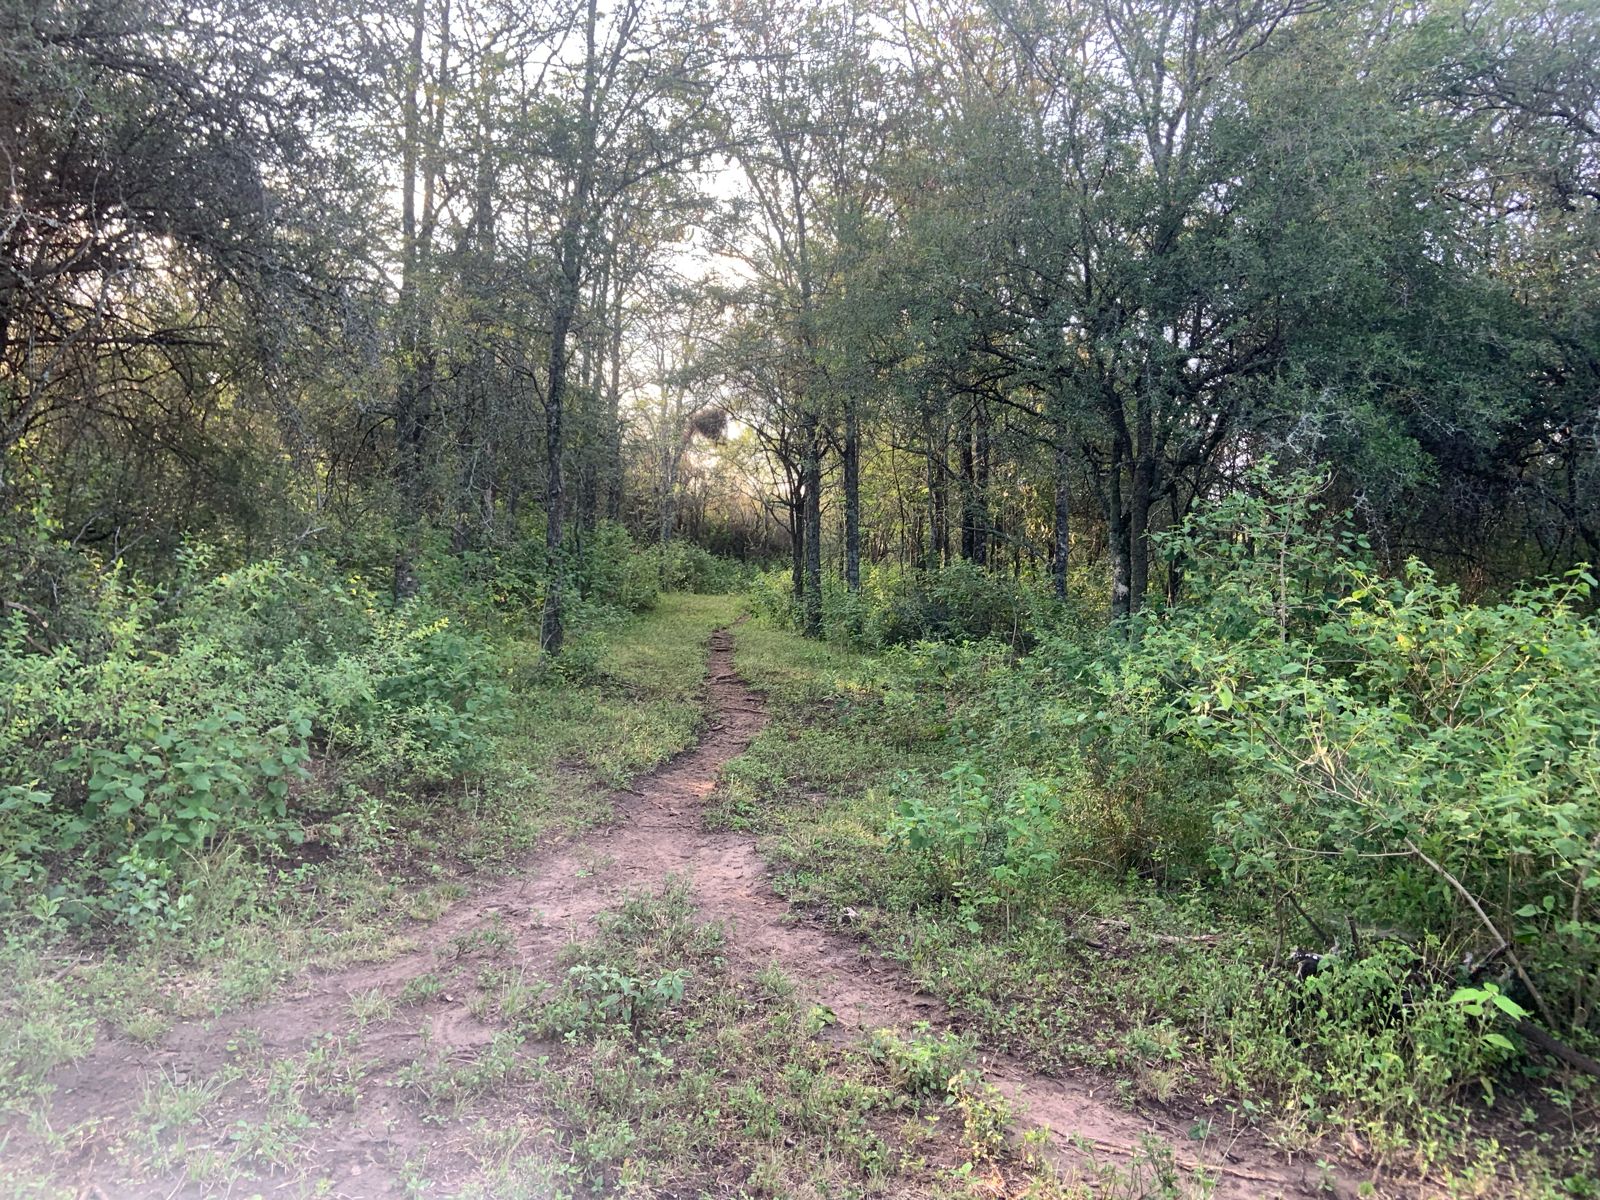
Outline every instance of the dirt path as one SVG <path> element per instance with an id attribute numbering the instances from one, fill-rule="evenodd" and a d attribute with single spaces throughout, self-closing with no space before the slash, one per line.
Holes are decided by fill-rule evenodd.
<path id="1" fill-rule="evenodd" d="M 451 979 L 451 947 L 489 926 L 510 939 L 509 955 L 527 974 L 555 978 L 558 951 L 625 891 L 658 887 L 671 876 L 686 880 L 705 918 L 726 922 L 732 963 L 752 971 L 775 960 L 810 999 L 830 1007 L 840 1018 L 832 1036 L 846 1038 L 877 1027 L 951 1023 L 940 1003 L 915 989 L 896 968 L 851 940 L 798 918 L 770 889 L 766 868 L 748 835 L 704 832 L 700 805 L 715 788 L 721 766 L 746 748 L 767 721 L 762 701 L 734 674 L 731 633 L 712 636 L 707 687 L 709 722 L 700 743 L 618 798 L 619 822 L 533 859 L 524 875 L 467 896 L 419 933 L 421 948 L 380 964 L 359 966 L 310 978 L 289 998 L 212 1021 L 178 1026 L 153 1050 L 107 1039 L 86 1059 L 57 1074 L 51 1126 L 68 1137 L 71 1180 L 83 1196 L 202 1196 L 214 1192 L 176 1177 L 130 1190 L 109 1160 L 110 1141 L 146 1103 L 151 1090 L 221 1077 L 246 1044 L 265 1063 L 301 1055 L 352 1029 L 352 1002 L 365 994 L 395 997 L 426 976 L 441 980 L 438 991 L 405 1013 L 366 1023 L 359 1037 L 364 1071 L 357 1100 L 316 1113 L 318 1127 L 300 1132 L 295 1148 L 296 1172 L 340 1180 L 335 1196 L 380 1197 L 403 1193 L 394 1165 L 408 1147 L 428 1147 L 432 1164 L 459 1155 L 462 1173 L 473 1168 L 465 1131 L 428 1124 L 404 1101 L 404 1071 L 420 1051 L 466 1057 L 492 1042 L 498 1027 L 477 1020 L 465 1002 L 470 985 Z M 1190 1142 L 1176 1121 L 1119 1109 L 1094 1081 L 1040 1077 L 1005 1057 L 984 1056 L 985 1072 L 1030 1120 L 1052 1130 L 1056 1156 L 1068 1169 L 1082 1160 L 1085 1144 L 1102 1161 L 1115 1162 L 1151 1135 L 1167 1141 L 1180 1165 L 1203 1166 L 1217 1178 L 1216 1196 L 1234 1198 L 1328 1195 L 1328 1184 L 1310 1164 L 1290 1162 L 1248 1139 L 1229 1145 Z M 249 1123 L 249 1103 L 227 1115 Z"/>

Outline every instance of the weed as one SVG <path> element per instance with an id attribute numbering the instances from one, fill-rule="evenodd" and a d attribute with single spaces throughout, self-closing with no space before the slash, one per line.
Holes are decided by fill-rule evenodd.
<path id="1" fill-rule="evenodd" d="M 893 1030 L 881 1029 L 873 1033 L 867 1047 L 868 1056 L 883 1065 L 893 1086 L 917 1096 L 944 1096 L 948 1093 L 953 1081 L 971 1066 L 974 1056 L 974 1042 L 972 1038 L 949 1033 L 934 1034 L 927 1023 L 919 1023 L 911 1037 L 905 1039 Z"/>
<path id="2" fill-rule="evenodd" d="M 371 989 L 351 996 L 350 1006 L 353 1019 L 361 1026 L 390 1019 L 396 1011 L 396 1004 L 382 989 Z"/>
<path id="3" fill-rule="evenodd" d="M 402 988 L 396 1001 L 397 1007 L 405 1007 L 429 1002 L 441 994 L 445 986 L 445 979 L 432 971 L 410 978 Z"/>

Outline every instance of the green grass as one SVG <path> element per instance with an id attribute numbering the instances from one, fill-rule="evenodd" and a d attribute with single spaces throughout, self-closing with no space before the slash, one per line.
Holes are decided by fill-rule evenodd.
<path id="1" fill-rule="evenodd" d="M 302 971 L 384 959 L 415 944 L 410 922 L 434 920 L 483 873 L 504 871 L 540 842 L 602 823 L 612 816 L 608 793 L 692 743 L 704 714 L 699 701 L 710 631 L 737 618 L 740 604 L 731 597 L 667 595 L 645 616 L 584 633 L 571 661 L 556 669 L 540 661 L 532 641 L 509 642 L 502 650 L 513 706 L 506 727 L 481 775 L 446 786 L 362 785 L 359 796 L 337 795 L 346 818 L 309 821 L 306 845 L 282 856 L 252 854 L 239 845 L 214 847 L 189 865 L 193 912 L 185 927 L 140 942 L 88 943 L 28 917 L 13 917 L 0 957 L 0 1124 L 34 1120 L 50 1094 L 49 1071 L 90 1051 L 102 1024 L 142 1042 L 156 1041 L 173 1020 L 203 1016 L 264 1000 Z M 333 777 L 318 782 L 334 792 L 352 787 Z"/>
<path id="2" fill-rule="evenodd" d="M 939 775 L 966 751 L 941 710 L 900 694 L 887 662 L 759 624 L 743 626 L 735 654 L 738 668 L 770 696 L 773 721 L 744 756 L 730 764 L 708 814 L 715 824 L 759 833 L 779 891 L 897 960 L 987 1046 L 1011 1052 L 1041 1071 L 1094 1071 L 1128 1104 L 1174 1104 L 1221 1128 L 1253 1127 L 1288 1150 L 1380 1160 L 1401 1177 L 1422 1177 L 1459 1195 L 1587 1196 L 1596 1194 L 1596 1094 L 1586 1081 L 1537 1070 L 1488 1106 L 1481 1094 L 1443 1093 L 1412 1077 L 1428 1036 L 1381 1020 L 1388 1001 L 1334 993 L 1302 1011 L 1290 972 L 1271 964 L 1310 932 L 1252 899 L 1192 880 L 1172 883 L 1108 870 L 1092 861 L 1068 862 L 1020 908 L 981 907 L 948 892 L 931 859 L 893 836 L 902 799 L 938 797 L 948 786 Z M 1105 828 L 1103 805 L 1065 842 L 1093 850 L 1093 830 Z M 1059 819 L 1070 826 L 1079 816 L 1068 804 Z"/>
<path id="3" fill-rule="evenodd" d="M 756 1196 L 991 1195 L 1001 1186 L 1043 1197 L 1059 1194 L 1047 1172 L 1030 1167 L 1005 1144 L 1010 1113 L 976 1075 L 949 1083 L 968 1063 L 971 1048 L 915 1033 L 904 1039 L 885 1034 L 870 1046 L 838 1048 L 824 1035 L 830 1020 L 800 1000 L 796 986 L 773 967 L 746 978 L 728 968 L 720 927 L 698 924 L 684 889 L 670 885 L 662 892 L 631 895 L 602 919 L 599 935 L 569 948 L 562 982 L 531 1004 L 506 1007 L 519 1034 L 550 1050 L 518 1058 L 510 1036 L 470 1066 L 443 1060 L 419 1072 L 417 1095 L 425 1106 L 450 1106 L 453 1118 L 475 1121 L 477 1155 L 488 1167 L 479 1183 L 461 1194 L 475 1196 L 744 1195 Z M 497 1097 L 510 1122 L 488 1118 Z M 463 1095 L 486 1110 L 460 1107 Z"/>

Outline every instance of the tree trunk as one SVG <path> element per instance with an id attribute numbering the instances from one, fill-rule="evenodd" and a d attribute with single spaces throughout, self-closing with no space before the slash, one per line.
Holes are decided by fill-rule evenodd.
<path id="1" fill-rule="evenodd" d="M 560 237 L 560 279 L 552 317 L 545 411 L 547 470 L 546 503 L 546 543 L 548 579 L 541 628 L 541 646 L 550 656 L 560 654 L 564 641 L 564 599 L 568 568 L 564 539 L 565 509 L 564 466 L 565 451 L 564 409 L 569 363 L 567 343 L 582 295 L 582 223 L 586 220 L 596 152 L 595 95 L 598 84 L 596 50 L 599 0 L 588 0 L 586 19 L 586 51 L 580 155 Z"/>
<path id="2" fill-rule="evenodd" d="M 844 495 L 844 573 L 846 585 L 851 592 L 860 592 L 860 441 L 859 418 L 856 400 L 853 396 L 846 401 L 843 453 Z"/>
<path id="3" fill-rule="evenodd" d="M 791 586 L 793 599 L 797 609 L 804 604 L 805 588 L 805 517 L 804 486 L 802 482 L 791 490 L 789 504 L 791 537 L 792 575 Z"/>
<path id="4" fill-rule="evenodd" d="M 809 415 L 804 436 L 803 484 L 804 574 L 802 604 L 802 631 L 806 637 L 820 638 L 822 634 L 821 505 L 821 456 L 820 431 L 815 417 Z"/>
<path id="5" fill-rule="evenodd" d="M 1140 611 L 1148 589 L 1149 559 L 1148 536 L 1151 506 L 1155 486 L 1156 463 L 1153 442 L 1150 404 L 1141 398 L 1137 416 L 1137 443 L 1133 467 L 1127 536 L 1128 542 L 1128 612 L 1133 613 Z"/>
<path id="6" fill-rule="evenodd" d="M 991 515 L 989 507 L 989 491 L 991 448 L 992 443 L 990 419 L 987 405 L 980 401 L 975 410 L 974 433 L 973 510 L 973 561 L 980 566 L 988 566 L 991 538 Z"/>
<path id="7" fill-rule="evenodd" d="M 976 556 L 976 521 L 975 517 L 976 489 L 973 423 L 970 414 L 963 419 L 959 432 L 958 462 L 961 518 L 960 555 L 965 561 L 973 561 Z"/>
<path id="8" fill-rule="evenodd" d="M 1070 543 L 1070 451 L 1064 430 L 1058 430 L 1058 439 L 1054 451 L 1054 465 L 1055 471 L 1052 550 L 1051 568 L 1054 592 L 1058 598 L 1065 599 L 1067 592 L 1067 578 Z"/>
<path id="9" fill-rule="evenodd" d="M 564 536 L 564 507 L 565 499 L 563 463 L 565 446 L 563 422 L 567 364 L 566 344 L 571 324 L 575 294 L 570 304 L 564 296 L 558 303 L 552 327 L 548 385 L 545 407 L 547 469 L 546 502 L 546 566 L 548 577 L 541 627 L 541 646 L 547 654 L 560 654 L 564 640 L 563 606 L 566 571 Z"/>
<path id="10" fill-rule="evenodd" d="M 1107 523 L 1108 548 L 1111 561 L 1111 615 L 1114 620 L 1129 615 L 1130 569 L 1127 530 L 1128 523 L 1122 500 L 1122 476 L 1124 456 L 1119 445 L 1107 472 L 1105 507 Z"/>
<path id="11" fill-rule="evenodd" d="M 412 13 L 413 27 L 407 62 L 403 106 L 401 185 L 402 260 L 399 302 L 399 363 L 395 408 L 396 456 L 394 470 L 400 505 L 392 589 L 396 602 L 414 596 L 419 588 L 416 568 L 421 510 L 421 439 L 419 363 L 421 308 L 418 296 L 421 253 L 417 201 L 422 116 L 417 92 L 421 86 L 426 25 L 426 0 L 416 0 Z"/>

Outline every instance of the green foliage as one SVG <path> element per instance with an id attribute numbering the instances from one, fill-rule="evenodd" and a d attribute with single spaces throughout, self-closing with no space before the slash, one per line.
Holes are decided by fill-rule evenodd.
<path id="1" fill-rule="evenodd" d="M 824 614 L 829 626 L 863 645 L 880 648 L 929 641 L 978 641 L 992 638 L 1017 649 L 1029 644 L 1043 600 L 1027 583 L 960 561 L 938 570 L 879 568 L 865 572 L 860 597 L 851 597 L 842 588 Z M 844 606 L 853 602 L 855 611 Z"/>
<path id="2" fill-rule="evenodd" d="M 863 564 L 861 590 L 852 593 L 837 575 L 824 575 L 822 608 L 825 636 L 836 642 L 861 649 L 882 649 L 926 643 L 998 642 L 1017 652 L 1031 646 L 1039 630 L 1063 620 L 1065 609 L 1034 580 L 993 573 L 965 560 L 934 570 L 885 564 Z M 758 574 L 748 587 L 748 597 L 755 611 L 783 626 L 796 627 L 798 620 L 789 571 L 775 570 Z"/>
<path id="3" fill-rule="evenodd" d="M 754 750 L 787 772 L 760 785 L 803 801 L 812 767 L 865 738 L 883 764 L 819 807 L 748 807 L 745 818 L 774 823 L 795 894 L 867 914 L 859 922 L 991 1035 L 1051 1063 L 1117 1067 L 1136 1090 L 1163 1099 L 1200 1060 L 1245 1115 L 1313 1140 L 1335 1126 L 1427 1158 L 1456 1137 L 1442 1126 L 1542 1073 L 1517 1025 L 1531 1018 L 1585 1051 L 1595 1044 L 1600 825 L 1595 749 L 1600 719 L 1600 635 L 1584 574 L 1472 604 L 1416 562 L 1394 577 L 1377 572 L 1341 517 L 1323 509 L 1324 479 L 1261 465 L 1238 493 L 1203 508 L 1161 547 L 1186 576 L 1182 600 L 1098 630 L 1065 618 L 1034 624 L 1032 650 L 1019 657 L 1004 642 L 925 642 L 862 658 L 849 677 L 828 672 L 797 639 L 788 663 L 776 662 L 777 633 L 740 660 L 807 702 L 800 712 L 829 731 L 774 732 Z M 789 673 L 834 683 L 819 703 Z M 1292 946 L 1310 944 L 1299 971 L 1284 968 Z"/>
<path id="4" fill-rule="evenodd" d="M 632 1029 L 683 999 L 686 977 L 683 969 L 674 969 L 648 979 L 642 979 L 608 964 L 580 964 L 569 969 L 562 991 L 547 1007 L 542 1017 L 541 1026 L 546 1032 L 564 1034 L 594 1034 L 616 1024 Z"/>
<path id="5" fill-rule="evenodd" d="M 641 555 L 628 531 L 616 522 L 604 521 L 587 534 L 576 564 L 576 575 L 583 596 L 593 602 L 631 612 L 643 611 L 653 607 L 662 586 L 660 574 L 648 557 Z"/>
<path id="6" fill-rule="evenodd" d="M 1301 476 L 1280 490 L 1225 503 L 1188 527 L 1171 549 L 1191 556 L 1199 543 L 1223 547 L 1194 577 L 1198 600 L 1154 619 L 1134 655 L 1172 690 L 1169 727 L 1227 764 L 1237 790 L 1217 809 L 1217 864 L 1233 877 L 1316 898 L 1325 910 L 1437 935 L 1479 957 L 1504 954 L 1507 973 L 1544 1020 L 1578 1032 L 1596 1015 L 1592 981 L 1600 975 L 1600 629 L 1583 610 L 1593 581 L 1585 574 L 1521 589 L 1500 604 L 1471 604 L 1415 560 L 1395 579 L 1344 553 L 1350 541 L 1338 533 L 1308 537 L 1315 483 Z"/>
<path id="7" fill-rule="evenodd" d="M 952 896 L 975 909 L 1000 906 L 1008 917 L 1048 896 L 1048 884 L 1059 863 L 1058 818 L 1063 806 L 1058 782 L 1026 777 L 998 796 L 990 781 L 970 763 L 960 761 L 940 776 L 941 788 L 931 797 L 918 793 L 913 779 L 902 780 L 902 788 L 910 792 L 900 802 L 897 818 L 889 825 L 891 837 L 914 853 L 930 876 L 935 894 Z"/>
<path id="8" fill-rule="evenodd" d="M 1350 921 L 1440 938 L 1458 958 L 1499 959 L 1493 969 L 1544 1022 L 1580 1035 L 1595 1017 L 1600 938 L 1600 629 L 1585 611 L 1591 582 L 1585 574 L 1519 590 L 1498 604 L 1470 604 L 1418 562 L 1389 579 L 1362 560 L 1362 543 L 1319 507 L 1320 477 L 1277 475 L 1263 464 L 1244 490 L 1201 512 L 1165 541 L 1164 552 L 1187 565 L 1189 599 L 1098 635 L 1061 627 L 1045 631 L 1027 659 L 942 663 L 949 652 L 925 646 L 884 660 L 884 726 L 903 740 L 953 738 L 960 760 L 938 776 L 904 783 L 893 833 L 920 860 L 936 894 L 1013 909 L 1038 890 L 1063 855 L 1193 880 L 1216 872 L 1281 904 L 1285 893 L 1320 911 L 1336 929 Z M 996 795 L 987 780 L 1017 780 Z"/>
<path id="9" fill-rule="evenodd" d="M 739 590 L 750 574 L 745 567 L 731 559 L 719 556 L 692 542 L 674 540 L 664 545 L 658 542 L 644 547 L 639 553 L 641 558 L 653 566 L 660 590 L 667 592 L 685 592 L 699 594 L 724 594 Z"/>
<path id="10" fill-rule="evenodd" d="M 975 1047 L 974 1038 L 947 1032 L 935 1034 L 926 1022 L 917 1024 L 912 1035 L 907 1037 L 892 1029 L 878 1029 L 873 1032 L 866 1047 L 866 1056 L 882 1065 L 892 1085 L 916 1097 L 945 1097 L 956 1078 L 973 1066 Z"/>
<path id="11" fill-rule="evenodd" d="M 533 1020 L 540 1033 L 590 1038 L 621 1030 L 636 1034 L 660 1023 L 674 1007 L 684 1002 L 692 964 L 708 965 L 721 943 L 721 929 L 695 924 L 693 906 L 686 891 L 675 883 L 660 895 L 634 894 L 602 918 L 600 936 L 568 952 L 578 960 L 571 964 L 561 985 L 545 1001 Z"/>
<path id="12" fill-rule="evenodd" d="M 337 760 L 347 778 L 440 781 L 478 767 L 504 697 L 485 644 L 418 601 L 396 610 L 358 579 L 343 577 L 316 559 L 262 562 L 216 574 L 204 549 L 191 549 L 171 587 L 160 591 L 118 572 L 81 568 L 94 586 L 79 602 L 75 636 L 41 645 L 25 613 L 12 612 L 0 628 L 0 906 L 34 904 L 41 914 L 79 923 L 103 917 L 140 930 L 178 926 L 185 918 L 182 865 L 223 838 L 239 838 L 269 846 L 299 839 L 307 805 L 318 803 L 314 771 Z"/>
<path id="13" fill-rule="evenodd" d="M 1447 951 L 1434 939 L 1417 948 L 1388 939 L 1361 951 L 1325 956 L 1304 980 L 1286 972 L 1262 979 L 1220 979 L 1210 1001 L 1226 1009 L 1226 1019 L 1217 1023 L 1227 1053 L 1215 1056 L 1214 1065 L 1243 1089 L 1270 1089 L 1295 1098 L 1296 1119 L 1318 1127 L 1334 1115 L 1355 1119 L 1377 1136 L 1385 1126 L 1418 1125 L 1470 1083 L 1486 1088 L 1509 1055 L 1503 1035 L 1482 1036 L 1495 1023 L 1459 1000 L 1440 968 Z"/>

